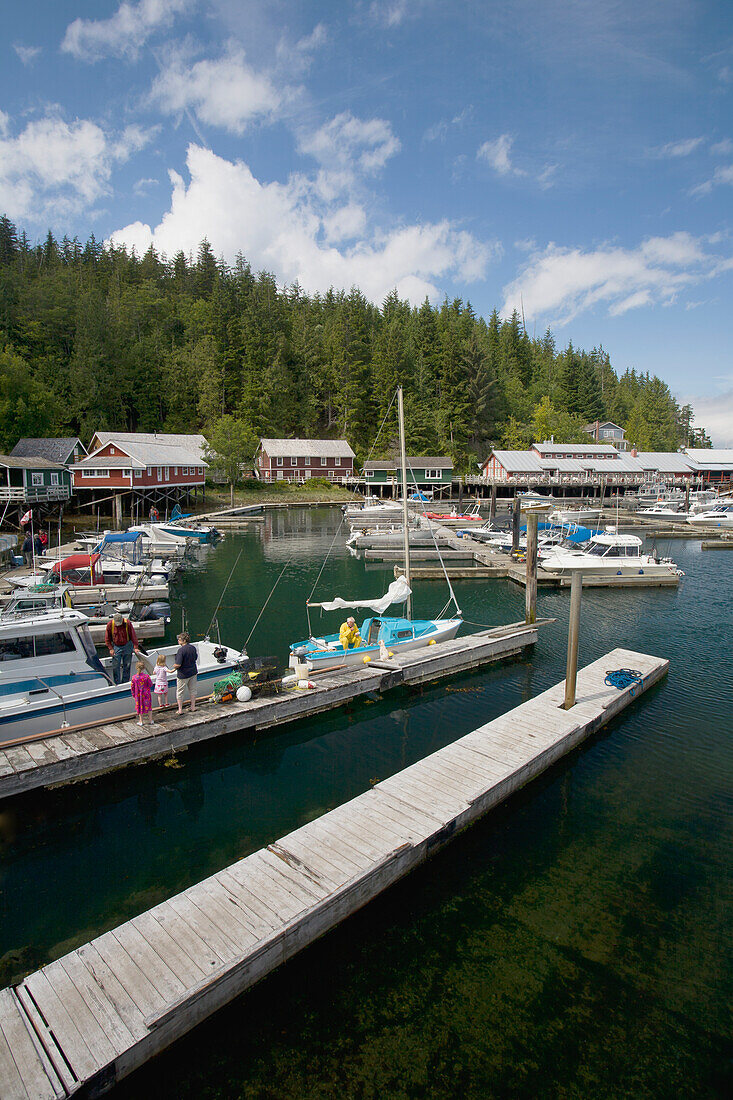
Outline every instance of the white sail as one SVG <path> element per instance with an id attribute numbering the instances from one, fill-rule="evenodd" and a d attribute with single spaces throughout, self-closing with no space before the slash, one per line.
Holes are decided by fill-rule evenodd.
<path id="1" fill-rule="evenodd" d="M 320 605 L 324 610 L 331 611 L 344 608 L 368 608 L 379 614 L 383 614 L 391 604 L 404 602 L 411 593 L 411 589 L 403 575 L 393 581 L 384 595 L 376 600 L 360 600 L 344 599 L 337 597 L 328 602 L 324 602 Z"/>

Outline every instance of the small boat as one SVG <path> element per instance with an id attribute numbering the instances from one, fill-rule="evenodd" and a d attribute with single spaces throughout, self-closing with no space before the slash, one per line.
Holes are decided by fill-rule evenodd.
<path id="1" fill-rule="evenodd" d="M 688 517 L 688 513 L 684 511 L 684 501 L 671 501 L 669 502 L 656 502 L 653 506 L 638 509 L 635 515 L 648 519 L 658 519 L 670 522 L 685 522 Z"/>
<path id="2" fill-rule="evenodd" d="M 680 576 L 681 572 L 670 558 L 658 559 L 654 555 L 642 552 L 642 539 L 634 535 L 618 533 L 615 527 L 609 526 L 604 531 L 594 532 L 588 540 L 575 548 L 566 544 L 553 549 L 541 559 L 542 570 L 559 575 L 566 575 L 581 568 L 583 573 L 612 576 L 647 575 L 651 576 L 670 575 Z"/>
<path id="3" fill-rule="evenodd" d="M 578 508 L 564 508 L 550 512 L 547 517 L 548 521 L 551 523 L 560 525 L 565 524 L 580 524 L 586 526 L 592 521 L 598 520 L 601 513 L 601 507 L 582 506 Z"/>
<path id="4" fill-rule="evenodd" d="M 729 529 L 733 528 L 733 503 L 721 503 L 699 512 L 688 515 L 688 522 L 694 525 L 723 528 Z"/>
<path id="5" fill-rule="evenodd" d="M 84 554 L 79 552 L 59 561 L 47 562 L 42 571 L 31 574 L 9 577 L 8 582 L 15 588 L 33 588 L 41 584 L 57 584 L 61 583 L 78 587 L 126 584 L 149 583 L 155 586 L 168 584 L 165 573 L 150 574 L 147 566 L 129 566 L 120 559 L 107 559 L 103 561 L 99 553 Z"/>
<path id="6" fill-rule="evenodd" d="M 186 525 L 182 521 L 168 522 L 163 521 L 151 525 L 164 534 L 176 539 L 190 539 L 195 542 L 213 542 L 223 537 L 215 527 L 204 525 Z"/>
<path id="7" fill-rule="evenodd" d="M 480 505 L 478 501 L 465 512 L 459 512 L 455 507 L 448 513 L 442 513 L 433 511 L 429 511 L 425 513 L 426 518 L 432 522 L 451 527 L 462 526 L 469 524 L 483 525 L 485 521 L 479 512 Z"/>
<path id="8" fill-rule="evenodd" d="M 39 614 L 34 611 L 0 619 L 0 746 L 16 743 L 73 726 L 105 723 L 135 716 L 129 683 L 113 684 L 110 658 L 99 659 L 85 615 L 76 610 L 63 609 Z M 236 668 L 246 654 L 206 640 L 195 644 L 198 651 L 198 693 L 202 696 L 208 693 L 215 681 Z M 158 654 L 166 655 L 169 667 L 169 683 L 175 693 L 175 673 L 172 667 L 177 646 L 159 648 L 147 653 L 148 672 L 154 667 Z"/>
<path id="9" fill-rule="evenodd" d="M 304 663 L 310 672 L 324 671 L 338 668 L 362 666 L 379 657 L 387 657 L 395 652 L 409 651 L 454 638 L 462 623 L 462 618 L 419 620 L 407 618 L 384 617 L 383 613 L 391 604 L 406 601 L 412 592 L 403 576 L 392 582 L 384 596 L 373 601 L 354 601 L 338 599 L 322 603 L 309 603 L 308 607 L 319 607 L 327 611 L 349 608 L 368 607 L 378 613 L 364 620 L 359 631 L 361 644 L 344 650 L 338 634 L 330 634 L 318 637 L 313 636 L 290 645 L 290 666 L 295 670 Z"/>
<path id="10" fill-rule="evenodd" d="M 378 523 L 396 521 L 401 519 L 403 511 L 402 503 L 395 501 L 385 501 L 372 496 L 365 498 L 363 502 L 347 504 L 343 506 L 342 510 L 346 518 L 356 524 L 363 522 Z"/>

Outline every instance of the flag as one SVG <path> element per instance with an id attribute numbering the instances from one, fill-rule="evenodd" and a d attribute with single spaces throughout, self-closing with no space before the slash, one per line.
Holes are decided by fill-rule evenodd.
<path id="1" fill-rule="evenodd" d="M 29 509 L 20 519 L 20 525 L 24 525 L 31 520 L 32 516 L 32 510 Z"/>

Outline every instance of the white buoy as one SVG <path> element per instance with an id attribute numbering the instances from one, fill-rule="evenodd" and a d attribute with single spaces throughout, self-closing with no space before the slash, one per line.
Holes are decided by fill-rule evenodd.
<path id="1" fill-rule="evenodd" d="M 251 700 L 252 696 L 251 689 L 245 685 L 241 685 L 236 692 L 236 697 L 239 702 L 247 702 Z"/>

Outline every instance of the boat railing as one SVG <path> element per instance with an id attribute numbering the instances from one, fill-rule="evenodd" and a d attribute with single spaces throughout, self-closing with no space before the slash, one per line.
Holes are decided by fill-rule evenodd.
<path id="1" fill-rule="evenodd" d="M 43 689 L 47 690 L 56 696 L 61 703 L 63 710 L 63 720 L 61 726 L 62 730 L 70 727 L 67 718 L 66 705 L 62 695 L 53 688 L 44 680 L 40 677 L 36 676 L 36 681 L 43 685 Z M 37 693 L 38 689 L 31 689 L 29 692 L 29 697 Z"/>

